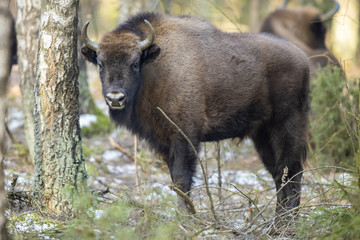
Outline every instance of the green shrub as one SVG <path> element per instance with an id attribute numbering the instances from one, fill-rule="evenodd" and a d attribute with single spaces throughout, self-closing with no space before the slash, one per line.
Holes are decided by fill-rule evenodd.
<path id="1" fill-rule="evenodd" d="M 312 209 L 308 217 L 302 218 L 297 229 L 297 233 L 300 238 L 315 239 L 331 239 L 335 240 L 340 239 L 360 239 L 360 201 L 359 203 L 360 195 L 360 173 L 354 168 L 357 171 L 353 171 L 350 178 L 342 184 L 335 180 L 334 179 L 332 186 L 335 190 L 331 197 L 332 197 L 338 200 L 331 206 L 324 204 L 323 206 Z"/>
<path id="2" fill-rule="evenodd" d="M 108 116 L 105 115 L 95 104 L 96 103 L 92 103 L 91 108 L 90 114 L 94 114 L 97 118 L 97 121 L 92 123 L 89 127 L 82 127 L 81 132 L 83 137 L 90 137 L 94 135 L 106 133 L 110 133 L 114 128 L 114 126 L 111 122 Z"/>
<path id="3" fill-rule="evenodd" d="M 358 88 L 355 81 L 346 81 L 343 72 L 339 67 L 328 67 L 318 70 L 317 77 L 311 80 L 311 111 L 310 124 L 311 140 L 314 152 L 312 156 L 315 161 L 315 165 L 323 166 L 324 165 L 332 165 L 349 164 L 354 166 L 355 147 L 357 146 L 356 134 L 357 128 L 356 116 L 358 109 Z"/>

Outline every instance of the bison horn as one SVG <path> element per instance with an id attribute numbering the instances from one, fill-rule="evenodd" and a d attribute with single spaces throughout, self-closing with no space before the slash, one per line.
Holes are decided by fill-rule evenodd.
<path id="1" fill-rule="evenodd" d="M 98 49 L 98 43 L 93 41 L 89 38 L 87 34 L 87 30 L 89 23 L 89 21 L 87 21 L 84 25 L 82 29 L 81 38 L 83 42 L 85 45 L 86 46 L 92 50 L 96 52 Z"/>
<path id="2" fill-rule="evenodd" d="M 284 0 L 284 1 L 280 7 L 278 8 L 282 9 L 286 8 L 287 5 L 290 0 Z"/>
<path id="3" fill-rule="evenodd" d="M 326 21 L 330 19 L 338 12 L 340 7 L 339 3 L 335 0 L 333 0 L 334 4 L 334 6 L 331 10 L 324 14 L 320 16 L 320 21 Z"/>
<path id="4" fill-rule="evenodd" d="M 146 49 L 154 42 L 155 38 L 155 31 L 154 29 L 148 20 L 145 19 L 144 21 L 146 24 L 151 33 L 149 34 L 147 38 L 139 43 L 140 48 L 142 51 Z"/>

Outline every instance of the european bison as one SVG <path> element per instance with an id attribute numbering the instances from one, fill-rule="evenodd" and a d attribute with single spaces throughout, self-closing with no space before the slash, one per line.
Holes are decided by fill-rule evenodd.
<path id="1" fill-rule="evenodd" d="M 338 11 L 340 7 L 337 1 L 333 0 L 335 6 L 325 14 L 323 14 L 318 10 L 312 7 L 304 7 L 292 9 L 287 9 L 286 6 L 289 0 L 285 0 L 281 7 L 268 15 L 263 22 L 260 28 L 260 32 L 265 32 L 273 34 L 288 40 L 305 52 L 310 59 L 310 67 L 311 75 L 316 72 L 318 67 L 324 67 L 329 64 L 340 67 L 338 60 L 335 57 L 327 48 L 325 43 L 326 27 L 324 22 L 330 20 Z"/>
<path id="2" fill-rule="evenodd" d="M 109 107 L 110 117 L 117 125 L 124 126 L 142 139 L 146 139 L 152 149 L 162 156 L 169 169 L 174 185 L 186 193 L 190 190 L 197 160 L 187 141 L 159 111 L 157 107 L 161 108 L 182 130 L 199 151 L 200 142 L 215 141 L 230 138 L 251 138 L 264 164 L 272 175 L 279 191 L 283 182 L 292 178 L 291 182 L 283 187 L 277 195 L 277 212 L 299 206 L 303 163 L 306 157 L 309 97 L 309 64 L 306 55 L 291 43 L 266 34 L 227 33 L 221 31 L 208 22 L 196 17 L 184 16 L 175 17 L 152 13 L 139 13 L 103 36 L 99 43 L 94 42 L 87 37 L 87 22 L 83 27 L 82 38 L 85 45 L 81 50 L 85 59 L 97 65 L 99 69 L 103 95 Z M 288 173 L 284 175 L 284 169 L 288 169 Z"/>

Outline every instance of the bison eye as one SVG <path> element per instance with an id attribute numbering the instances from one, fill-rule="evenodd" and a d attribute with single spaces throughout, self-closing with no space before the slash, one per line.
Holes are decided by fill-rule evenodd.
<path id="1" fill-rule="evenodd" d="M 131 66 L 133 70 L 139 70 L 139 62 L 134 62 Z"/>
<path id="2" fill-rule="evenodd" d="M 103 63 L 102 62 L 98 62 L 98 70 L 101 71 L 102 71 L 103 67 Z"/>

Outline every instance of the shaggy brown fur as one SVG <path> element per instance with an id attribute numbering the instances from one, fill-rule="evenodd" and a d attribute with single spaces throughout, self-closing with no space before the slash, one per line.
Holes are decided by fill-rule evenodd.
<path id="1" fill-rule="evenodd" d="M 174 184 L 184 192 L 189 192 L 196 167 L 196 158 L 188 143 L 156 108 L 159 107 L 184 131 L 196 148 L 200 149 L 200 142 L 249 137 L 254 141 L 256 148 L 266 167 L 273 176 L 278 190 L 280 189 L 284 168 L 288 168 L 289 172 L 284 181 L 294 177 L 278 194 L 278 211 L 298 206 L 300 200 L 302 163 L 306 157 L 306 148 L 309 102 L 309 70 L 307 56 L 291 43 L 265 34 L 250 34 L 226 33 L 217 29 L 211 24 L 199 18 L 184 16 L 176 17 L 147 13 L 137 15 L 118 27 L 113 31 L 104 35 L 96 52 L 85 46 L 81 49 L 86 59 L 99 65 L 104 97 L 111 93 L 123 93 L 125 108 L 118 110 L 109 105 L 111 119 L 117 124 L 124 126 L 147 141 L 156 152 L 162 155 L 169 168 Z M 148 19 L 155 30 L 156 36 L 155 42 L 144 51 L 140 50 L 138 43 L 147 37 L 149 31 L 144 23 L 144 19 Z"/>
<path id="2" fill-rule="evenodd" d="M 301 7 L 303 8 L 291 9 L 279 9 L 269 14 L 263 22 L 260 28 L 260 32 L 265 32 L 273 34 L 288 40 L 293 43 L 305 52 L 310 59 L 310 66 L 311 76 L 316 71 L 318 67 L 324 67 L 329 64 L 340 67 L 338 60 L 335 57 L 327 48 L 325 42 L 326 28 L 324 22 L 320 21 L 321 12 L 315 8 L 309 7 Z"/>

